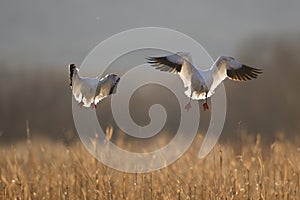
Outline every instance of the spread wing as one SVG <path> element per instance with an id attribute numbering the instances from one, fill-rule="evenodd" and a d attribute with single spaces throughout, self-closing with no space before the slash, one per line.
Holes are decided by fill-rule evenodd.
<path id="1" fill-rule="evenodd" d="M 228 67 L 227 71 L 227 76 L 231 79 L 237 81 L 245 81 L 253 79 L 258 77 L 259 76 L 257 75 L 262 73 L 262 70 L 260 69 L 253 68 L 243 64 L 240 67 L 236 68 Z"/>
<path id="2" fill-rule="evenodd" d="M 239 62 L 233 58 L 231 57 L 224 56 L 220 56 L 214 64 L 212 68 L 211 68 L 213 72 L 213 75 L 222 81 L 223 80 L 227 77 L 232 80 L 237 81 L 245 81 L 257 78 L 260 73 L 261 75 L 262 71 L 261 69 L 253 68 Z"/>
<path id="3" fill-rule="evenodd" d="M 116 91 L 118 83 L 119 83 L 120 77 L 114 74 L 110 74 L 104 77 L 105 78 L 100 79 L 96 90 L 95 99 L 95 104 L 96 104 L 102 100 L 110 95 L 114 94 Z"/>
<path id="4" fill-rule="evenodd" d="M 228 78 L 235 81 L 245 81 L 253 79 L 258 77 L 258 75 L 262 73 L 262 70 L 260 69 L 253 68 L 243 64 L 231 57 L 224 56 L 220 56 L 215 62 L 211 68 L 210 67 L 209 74 L 210 72 L 213 79 L 213 81 L 209 91 L 213 92 L 224 79 Z"/>
<path id="5" fill-rule="evenodd" d="M 181 72 L 182 66 L 184 62 L 184 59 L 180 56 L 176 54 L 172 54 L 174 55 L 171 55 L 163 57 L 150 57 L 146 58 L 148 63 L 152 66 L 161 71 L 164 71 L 173 73 L 177 73 Z"/>

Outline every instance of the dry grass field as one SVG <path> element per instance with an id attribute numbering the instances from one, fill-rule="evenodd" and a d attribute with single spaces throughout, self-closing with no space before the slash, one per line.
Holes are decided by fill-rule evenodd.
<path id="1" fill-rule="evenodd" d="M 261 199 L 300 199 L 299 183 L 300 157 L 300 147 L 294 142 L 283 139 L 279 139 L 270 145 L 262 145 L 260 134 L 255 138 L 248 137 L 245 133 L 239 144 L 218 144 L 210 154 L 204 159 L 198 159 L 197 154 L 203 137 L 199 135 L 189 150 L 178 160 L 168 167 L 151 173 L 141 174 L 132 174 L 120 172 L 103 165 L 91 156 L 79 141 L 67 146 L 62 143 L 54 142 L 47 140 L 29 140 L 1 148 L 0 161 L 0 199 L 130 199 L 150 199 Z"/>
<path id="2" fill-rule="evenodd" d="M 0 9 L 0 199 L 19 200 L 162 200 L 287 200 L 300 199 L 300 111 L 299 107 L 300 91 L 300 1 L 260 0 L 246 1 L 156 1 L 111 1 L 97 0 L 91 1 L 75 0 L 52 1 L 30 0 L 13 1 L 1 0 Z M 169 143 L 179 129 L 183 120 L 199 122 L 198 134 L 190 148 L 176 161 L 163 169 L 146 173 L 125 173 L 106 166 L 92 156 L 78 138 L 84 134 L 98 155 L 117 160 L 116 155 L 103 153 L 102 147 L 110 151 L 110 143 L 101 140 L 96 129 L 89 125 L 92 120 L 86 119 L 85 127 L 94 132 L 81 131 L 76 132 L 78 127 L 70 83 L 70 73 L 67 65 L 74 62 L 80 69 L 79 75 L 99 78 L 111 73 L 118 74 L 123 80 L 117 91 L 121 106 L 128 109 L 131 119 L 120 112 L 121 121 L 114 117 L 119 107 L 114 107 L 116 95 L 103 99 L 95 111 L 100 127 L 107 127 L 106 138 L 121 148 L 140 153 L 156 150 Z M 143 70 L 136 74 L 138 67 L 146 66 L 148 56 L 162 56 L 174 51 L 185 51 L 193 53 L 193 63 L 201 69 L 208 68 L 213 64 L 208 58 L 215 60 L 220 56 L 231 56 L 245 65 L 260 69 L 264 72 L 255 80 L 244 82 L 225 80 L 226 101 L 219 105 L 226 105 L 226 117 L 219 141 L 204 159 L 199 159 L 198 154 L 206 131 L 210 123 L 217 129 L 220 115 L 215 115 L 210 111 L 204 112 L 199 100 L 200 118 L 180 118 L 185 111 L 179 106 L 188 102 L 188 97 L 181 102 L 175 95 L 180 91 L 184 94 L 185 87 L 178 75 L 160 72 L 150 67 L 153 74 Z M 125 133 L 127 128 L 139 130 L 140 136 L 147 135 L 139 127 L 147 126 L 161 131 L 151 138 L 137 138 Z M 159 111 L 166 123 L 156 125 L 152 119 Z M 158 28 L 156 34 L 145 33 L 147 27 Z M 177 93 L 165 85 L 179 83 Z M 165 152 L 176 153 L 178 145 Z M 220 103 L 217 99 L 208 102 L 213 111 L 213 102 Z M 169 36 L 162 33 L 165 28 L 172 32 Z M 152 105 L 160 105 L 159 110 L 152 110 Z M 128 166 L 129 161 L 124 159 L 124 165 Z M 199 52 L 195 52 L 201 45 L 203 49 Z M 134 80 L 128 77 L 136 73 Z M 150 169 L 154 162 L 149 161 Z M 156 77 L 155 72 L 163 76 Z M 132 121 L 136 126 L 130 127 Z"/>

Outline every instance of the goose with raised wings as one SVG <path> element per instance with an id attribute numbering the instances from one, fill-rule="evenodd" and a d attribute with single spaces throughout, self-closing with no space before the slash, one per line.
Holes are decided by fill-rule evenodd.
<path id="1" fill-rule="evenodd" d="M 69 65 L 70 81 L 70 86 L 72 90 L 72 93 L 79 106 L 82 107 L 82 106 L 87 107 L 96 108 L 96 106 L 100 101 L 104 99 L 110 95 L 114 94 L 116 91 L 119 80 L 120 82 L 120 78 L 118 75 L 114 74 L 109 74 L 104 77 L 100 79 L 96 77 L 96 78 L 83 77 L 79 75 L 79 70 L 74 63 Z"/>
<path id="2" fill-rule="evenodd" d="M 152 66 L 161 71 L 169 72 L 174 73 L 179 75 L 183 82 L 186 89 L 185 94 L 190 98 L 185 108 L 188 112 L 191 107 L 190 103 L 191 99 L 198 100 L 204 100 L 203 106 L 204 110 L 208 110 L 209 108 L 207 101 L 207 99 L 213 95 L 215 90 L 221 82 L 228 78 L 234 81 L 245 81 L 257 78 L 259 74 L 263 73 L 261 69 L 253 68 L 241 63 L 232 57 L 226 56 L 222 56 L 218 57 L 211 67 L 205 70 L 199 69 L 193 65 L 192 61 L 192 57 L 190 53 L 182 52 L 178 52 L 178 53 L 166 56 L 156 57 L 150 57 L 146 58 L 148 63 Z"/>

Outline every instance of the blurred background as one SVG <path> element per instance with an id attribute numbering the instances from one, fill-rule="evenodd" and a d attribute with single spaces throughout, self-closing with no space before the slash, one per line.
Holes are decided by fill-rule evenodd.
<path id="1" fill-rule="evenodd" d="M 247 1 L 232 0 L 221 3 L 217 1 L 202 2 L 198 1 L 132 1 L 116 2 L 70 0 L 56 1 L 26 0 L 19 1 L 1 0 L 0 6 L 0 142 L 9 144 L 26 138 L 26 120 L 29 125 L 31 132 L 31 137 L 40 137 L 69 142 L 78 139 L 72 116 L 72 99 L 69 84 L 68 63 L 75 63 L 79 65 L 91 50 L 99 43 L 113 34 L 136 27 L 153 26 L 171 28 L 186 34 L 198 41 L 214 59 L 221 55 L 229 55 L 250 66 L 263 69 L 264 74 L 256 80 L 238 84 L 227 80 L 225 84 L 227 95 L 227 116 L 221 140 L 236 139 L 239 132 L 244 129 L 250 135 L 260 134 L 265 142 L 271 142 L 277 137 L 286 137 L 292 140 L 299 134 L 300 127 L 299 90 L 300 40 L 300 1 L 259 0 Z M 101 118 L 102 123 L 106 125 L 112 122 L 109 109 L 109 97 L 98 106 L 98 112 L 109 114 Z M 132 110 L 134 120 L 147 115 L 147 111 L 142 109 Z M 136 102 L 149 101 L 148 97 L 141 94 L 135 98 Z M 177 127 L 177 122 L 170 120 L 167 129 L 172 131 L 172 127 Z M 169 105 L 168 112 L 171 116 L 179 110 Z M 159 98 L 159 102 L 166 103 L 167 99 Z M 156 96 L 161 96 L 159 90 Z"/>

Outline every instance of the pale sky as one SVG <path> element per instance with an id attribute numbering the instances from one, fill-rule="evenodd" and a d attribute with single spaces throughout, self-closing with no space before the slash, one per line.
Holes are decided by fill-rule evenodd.
<path id="1" fill-rule="evenodd" d="M 222 55 L 237 55 L 237 48 L 242 46 L 244 41 L 256 34 L 270 35 L 300 32 L 300 1 L 287 1 L 273 0 L 263 1 L 259 0 L 243 1 L 239 0 L 219 1 L 133 1 L 127 1 L 75 0 L 1 0 L 0 5 L 0 61 L 18 66 L 22 63 L 25 65 L 44 64 L 65 65 L 71 62 L 81 63 L 87 54 L 100 42 L 112 35 L 125 30 L 138 27 L 153 26 L 171 28 L 186 34 L 195 39 L 206 48 L 213 58 Z"/>

